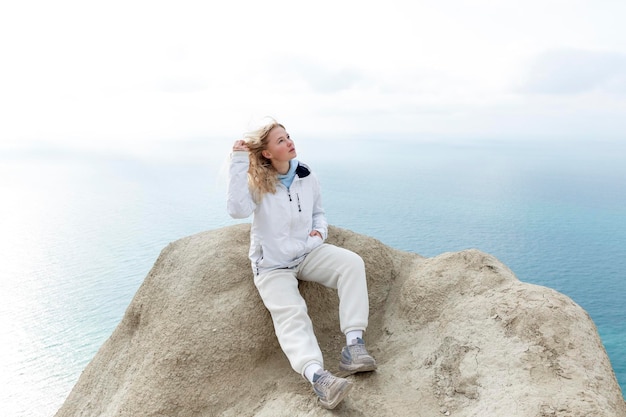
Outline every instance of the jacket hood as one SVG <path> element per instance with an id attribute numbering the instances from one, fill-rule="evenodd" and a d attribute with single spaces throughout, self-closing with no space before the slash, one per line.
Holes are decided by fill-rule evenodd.
<path id="1" fill-rule="evenodd" d="M 311 171 L 310 170 L 306 165 L 299 162 L 298 165 L 298 167 L 296 169 L 296 175 L 300 178 L 304 178 L 310 175 Z"/>

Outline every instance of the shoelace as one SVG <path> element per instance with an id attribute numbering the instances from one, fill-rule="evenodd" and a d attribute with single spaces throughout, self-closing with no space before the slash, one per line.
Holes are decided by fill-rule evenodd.
<path id="1" fill-rule="evenodd" d="M 333 377 L 332 376 L 327 374 L 320 377 L 316 382 L 320 385 L 324 387 L 329 388 L 332 383 L 333 379 Z"/>
<path id="2" fill-rule="evenodd" d="M 364 355 L 368 355 L 368 353 L 366 350 L 364 345 L 362 344 L 357 344 L 350 346 L 350 349 L 351 353 L 357 355 L 355 356 Z"/>

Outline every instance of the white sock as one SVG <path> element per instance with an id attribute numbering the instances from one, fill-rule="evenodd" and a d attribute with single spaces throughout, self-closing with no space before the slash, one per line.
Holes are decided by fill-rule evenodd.
<path id="1" fill-rule="evenodd" d="M 360 338 L 362 339 L 363 335 L 363 331 L 361 330 L 353 330 L 355 331 L 350 331 L 346 333 L 346 343 L 348 346 L 353 344 L 353 340 Z"/>
<path id="2" fill-rule="evenodd" d="M 322 369 L 322 365 L 315 363 L 306 367 L 304 371 L 304 374 L 307 380 L 309 380 L 313 385 L 313 377 L 316 372 Z"/>

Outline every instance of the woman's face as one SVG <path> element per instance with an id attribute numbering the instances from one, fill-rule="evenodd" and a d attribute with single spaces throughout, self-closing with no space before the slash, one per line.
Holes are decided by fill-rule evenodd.
<path id="1" fill-rule="evenodd" d="M 268 135 L 268 141 L 266 149 L 262 153 L 264 157 L 270 160 L 273 164 L 278 163 L 283 163 L 289 161 L 297 156 L 294 144 L 289 135 L 283 127 L 277 126 L 270 131 Z"/>

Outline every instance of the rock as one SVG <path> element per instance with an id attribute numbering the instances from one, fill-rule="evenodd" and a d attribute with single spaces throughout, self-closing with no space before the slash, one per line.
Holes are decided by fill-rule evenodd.
<path id="1" fill-rule="evenodd" d="M 366 262 L 370 300 L 370 324 L 365 339 L 380 368 L 375 372 L 350 376 L 356 386 L 333 414 L 348 416 L 612 416 L 626 416 L 626 404 L 595 326 L 586 312 L 569 298 L 551 289 L 520 282 L 511 271 L 494 257 L 474 249 L 427 258 L 389 248 L 377 240 L 332 226 L 328 242 L 358 252 Z M 198 234 L 173 242 L 164 249 L 129 306 L 120 324 L 87 366 L 56 417 L 105 416 L 327 416 L 329 412 L 317 406 L 310 384 L 292 370 L 278 345 L 269 316 L 255 288 L 247 255 L 250 225 L 244 224 Z M 307 301 L 328 369 L 336 371 L 344 336 L 339 332 L 337 291 L 302 282 L 300 288 Z"/>

